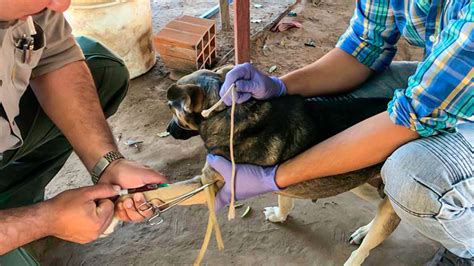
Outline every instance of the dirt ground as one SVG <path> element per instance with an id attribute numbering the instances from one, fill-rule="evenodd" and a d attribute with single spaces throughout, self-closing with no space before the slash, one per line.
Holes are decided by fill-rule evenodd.
<path id="1" fill-rule="evenodd" d="M 264 221 L 263 207 L 276 205 L 276 195 L 267 195 L 245 202 L 254 209 L 249 216 L 228 222 L 225 213 L 218 214 L 225 245 L 224 251 L 218 251 L 214 242 L 211 243 L 203 262 L 210 265 L 342 265 L 356 247 L 348 243 L 349 235 L 359 227 L 368 223 L 375 215 L 376 203 L 362 200 L 351 193 L 345 193 L 335 197 L 319 200 L 316 204 L 309 201 L 297 200 L 295 209 L 285 224 L 274 224 Z M 144 224 L 125 224 L 111 236 L 87 245 L 59 242 L 45 252 L 41 260 L 44 265 L 185 265 L 192 264 L 201 246 L 207 222 L 207 209 L 203 206 L 180 207 L 167 213 L 163 224 L 155 227 Z M 119 147 L 128 158 L 147 164 L 170 177 L 171 182 L 186 179 L 198 174 L 204 162 L 205 152 L 201 140 L 197 137 L 184 141 L 177 141 L 170 137 L 161 138 L 156 135 L 164 130 L 171 116 L 165 101 L 165 90 L 173 82 L 167 78 L 167 72 L 159 61 L 156 67 L 147 74 L 132 81 L 129 93 L 116 115 L 109 120 L 114 132 L 118 139 Z M 303 24 L 303 28 L 280 33 L 265 32 L 253 42 L 252 61 L 263 70 L 268 70 L 270 66 L 277 65 L 274 75 L 283 74 L 312 62 L 331 49 L 348 24 L 353 10 L 353 0 L 324 0 L 316 7 L 308 6 L 295 18 Z M 418 233 L 403 221 L 390 238 L 372 252 L 365 265 L 421 265 L 434 253 L 438 245 Z M 157 30 L 174 17 L 181 14 L 198 15 L 218 1 L 153 1 L 154 17 L 154 29 Z M 90 184 L 89 175 L 74 154 L 64 168 L 47 188 L 47 196 L 51 197 L 64 190 Z M 252 19 L 262 19 L 262 23 L 252 25 L 252 32 L 256 33 L 288 7 L 288 2 L 267 0 L 257 2 L 263 4 L 263 8 L 252 8 Z M 419 60 L 423 52 L 402 42 L 397 60 Z M 232 33 L 222 31 L 218 36 L 220 57 L 232 48 Z M 123 143 L 128 140 L 144 141 L 139 150 Z M 303 45 L 310 37 L 316 42 L 316 48 Z"/>

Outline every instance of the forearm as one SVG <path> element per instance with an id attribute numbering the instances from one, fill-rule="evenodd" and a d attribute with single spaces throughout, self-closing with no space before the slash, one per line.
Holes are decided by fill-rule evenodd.
<path id="1" fill-rule="evenodd" d="M 289 73 L 285 75 L 281 78 L 285 84 L 288 94 L 297 94 L 305 96 L 315 96 L 347 92 L 363 83 L 371 74 L 372 70 L 360 63 L 357 59 L 338 48 L 335 48 L 327 54 L 315 62 L 302 68 Z"/>
<path id="2" fill-rule="evenodd" d="M 383 161 L 395 150 L 402 145 L 410 141 L 419 137 L 417 133 L 405 127 L 393 124 L 389 117 L 387 112 L 383 112 L 360 123 L 320 143 L 292 159 L 282 164 L 278 169 L 276 175 L 276 182 L 279 187 L 284 187 L 311 179 L 345 173 L 353 171 L 374 165 Z"/>
<path id="3" fill-rule="evenodd" d="M 62 68 L 39 77 L 32 80 L 32 88 L 42 107 L 46 113 L 67 138 L 85 165 L 90 170 L 99 158 L 109 151 L 118 149 L 115 142 L 102 110 L 92 76 L 86 64 L 82 61 L 78 61 L 67 65 Z"/>
<path id="4" fill-rule="evenodd" d="M 22 246 L 33 241 L 49 235 L 48 218 L 50 214 L 47 209 L 47 203 L 41 203 L 33 205 L 14 209 L 0 210 L 0 256 L 14 249 Z"/>

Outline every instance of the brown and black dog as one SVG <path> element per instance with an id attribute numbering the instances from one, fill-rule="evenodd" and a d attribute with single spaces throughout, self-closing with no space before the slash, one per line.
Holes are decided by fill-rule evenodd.
<path id="1" fill-rule="evenodd" d="M 236 163 L 244 163 L 269 166 L 284 162 L 320 142 L 367 118 L 384 111 L 387 105 L 388 99 L 358 99 L 346 96 L 323 97 L 307 99 L 300 96 L 284 96 L 263 101 L 252 99 L 235 107 L 234 154 Z M 219 90 L 230 67 L 226 67 L 216 71 L 200 70 L 180 79 L 168 89 L 167 96 L 169 107 L 173 114 L 173 118 L 167 129 L 175 139 L 185 139 L 198 135 L 202 138 L 208 152 L 229 158 L 230 109 L 223 104 L 206 119 L 201 115 L 202 111 L 214 105 L 220 99 Z M 293 198 L 301 198 L 314 200 L 339 194 L 363 185 L 370 179 L 378 177 L 380 165 L 345 174 L 315 179 L 291 186 L 279 192 L 279 207 L 269 207 L 265 209 L 265 217 L 272 222 L 284 222 L 293 207 Z M 370 250 L 379 244 L 396 228 L 399 220 L 387 199 L 381 202 L 377 217 L 369 224 L 356 231 L 351 237 L 351 242 L 358 243 L 365 237 L 359 249 L 355 250 L 346 265 L 360 265 L 368 255 Z M 208 175 L 207 179 L 223 179 L 214 171 L 205 165 L 203 175 Z M 188 204 L 202 203 L 202 198 L 195 200 Z"/>

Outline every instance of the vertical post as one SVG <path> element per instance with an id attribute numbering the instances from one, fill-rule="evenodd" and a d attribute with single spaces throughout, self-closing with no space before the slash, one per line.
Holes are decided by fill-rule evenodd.
<path id="1" fill-rule="evenodd" d="M 246 62 L 250 62 L 250 5 L 249 0 L 235 0 L 233 4 L 234 6 L 234 36 L 235 54 L 235 58 L 236 64 L 240 64 Z"/>
<path id="2" fill-rule="evenodd" d="M 229 0 L 219 0 L 220 18 L 223 31 L 224 30 L 228 30 L 230 28 L 230 24 L 229 5 Z"/>

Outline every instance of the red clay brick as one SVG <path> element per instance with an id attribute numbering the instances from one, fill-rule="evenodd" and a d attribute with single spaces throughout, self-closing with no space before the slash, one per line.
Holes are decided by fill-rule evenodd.
<path id="1" fill-rule="evenodd" d="M 180 71 L 191 71 L 202 68 L 211 67 L 215 59 L 216 54 L 215 50 L 216 44 L 215 33 L 216 29 L 214 20 L 203 19 L 187 16 L 183 16 L 168 23 L 154 38 L 155 48 L 160 54 L 163 61 L 168 68 L 174 69 Z"/>

